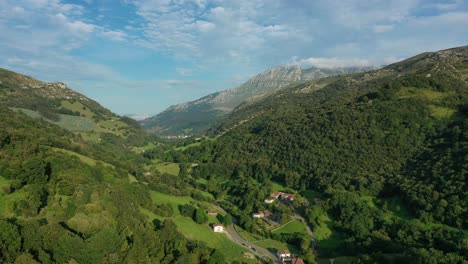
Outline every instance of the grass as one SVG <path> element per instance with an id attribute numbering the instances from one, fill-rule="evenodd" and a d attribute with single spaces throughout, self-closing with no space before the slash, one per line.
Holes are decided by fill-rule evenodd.
<path id="1" fill-rule="evenodd" d="M 278 241 L 270 239 L 267 239 L 259 241 L 252 243 L 254 244 L 261 247 L 265 248 L 272 252 L 276 253 L 278 250 L 285 249 L 292 251 L 293 248 L 292 248 L 285 243 Z"/>
<path id="2" fill-rule="evenodd" d="M 77 116 L 66 115 L 60 114 L 60 120 L 57 122 L 51 122 L 68 130 L 73 131 L 92 131 L 95 124 L 94 120 L 90 118 Z"/>
<path id="3" fill-rule="evenodd" d="M 397 95 L 401 98 L 420 98 L 425 99 L 432 102 L 443 98 L 447 96 L 449 94 L 447 93 L 441 92 L 426 88 L 407 87 L 403 87 L 398 91 Z"/>
<path id="4" fill-rule="evenodd" d="M 323 224 L 314 228 L 313 232 L 315 237 L 318 241 L 325 240 L 331 237 L 332 233 L 332 231 L 327 224 L 331 222 L 331 220 L 327 214 L 321 214 L 320 217 L 319 221 Z"/>
<path id="5" fill-rule="evenodd" d="M 414 218 L 410 212 L 406 207 L 401 199 L 402 198 L 395 197 L 391 197 L 393 198 L 381 198 L 377 200 L 376 201 L 377 206 L 381 209 L 383 209 L 385 203 L 387 208 L 386 208 L 389 213 L 388 218 L 394 217 L 398 218 L 402 220 L 409 220 Z"/>
<path id="6" fill-rule="evenodd" d="M 298 233 L 307 234 L 306 228 L 302 222 L 296 219 L 281 227 L 273 231 L 272 232 L 272 233 L 279 234 L 289 234 Z"/>
<path id="7" fill-rule="evenodd" d="M 212 248 L 219 249 L 223 254 L 227 260 L 245 260 L 242 257 L 243 253 L 248 251 L 247 250 L 231 241 L 227 238 L 225 234 L 218 233 L 214 233 L 212 229 L 207 225 L 200 225 L 194 222 L 191 218 L 179 216 L 174 219 L 179 231 L 183 234 L 188 238 L 193 240 L 197 240 L 205 242 L 208 246 Z"/>
<path id="8" fill-rule="evenodd" d="M 240 227 L 236 225 L 234 227 L 236 230 L 244 240 L 251 242 L 258 241 L 266 239 L 258 235 L 252 234 L 248 232 Z"/>
<path id="9" fill-rule="evenodd" d="M 26 194 L 27 193 L 22 190 L 18 190 L 10 194 L 0 194 L 0 215 L 5 216 L 3 217 L 13 216 L 13 206 L 14 202 L 18 201 L 25 198 Z"/>
<path id="10" fill-rule="evenodd" d="M 285 187 L 276 182 L 272 182 L 272 191 L 275 192 L 284 191 L 285 189 Z"/>
<path id="11" fill-rule="evenodd" d="M 179 174 L 180 167 L 179 169 L 179 164 L 175 163 L 171 163 L 165 162 L 156 165 L 155 168 L 157 170 L 161 173 L 165 173 L 176 176 Z"/>
<path id="12" fill-rule="evenodd" d="M 89 141 L 95 143 L 99 143 L 101 140 L 100 133 L 90 132 L 80 132 L 81 137 L 86 141 Z"/>
<path id="13" fill-rule="evenodd" d="M 132 150 L 134 152 L 140 154 L 140 153 L 144 153 L 146 151 L 154 148 L 158 146 L 151 142 L 148 142 L 147 145 L 140 147 L 133 147 Z"/>
<path id="14" fill-rule="evenodd" d="M 434 118 L 444 119 L 452 117 L 456 110 L 449 108 L 440 106 L 430 105 L 429 106 L 432 116 L 436 117 Z"/>
<path id="15" fill-rule="evenodd" d="M 117 117 L 113 117 L 109 120 L 100 121 L 96 123 L 92 117 L 93 113 L 88 110 L 84 110 L 77 105 L 73 105 L 69 102 L 67 103 L 63 102 L 61 103 L 77 110 L 81 109 L 80 114 L 82 110 L 85 116 L 86 117 L 59 114 L 59 121 L 46 120 L 51 123 L 55 124 L 61 127 L 74 132 L 91 132 L 99 134 L 100 133 L 110 133 L 114 134 L 118 136 L 124 136 L 124 134 L 127 130 L 128 126 L 127 124 L 121 121 Z M 43 118 L 39 113 L 39 112 L 27 109 L 19 108 L 10 108 L 14 111 L 17 112 L 21 111 L 27 115 L 34 118 Z M 90 136 L 88 139 L 93 142 L 98 142 L 99 140 L 94 137 L 90 135 L 85 135 L 85 137 Z M 82 107 L 81 103 L 77 102 L 78 105 L 79 103 Z"/>
<path id="16" fill-rule="evenodd" d="M 59 114 L 60 120 L 58 121 L 52 121 L 45 119 L 49 122 L 71 131 L 84 131 L 89 132 L 93 130 L 95 123 L 93 119 L 84 117 L 67 115 Z M 16 112 L 20 111 L 29 116 L 33 118 L 43 118 L 39 113 L 39 112 L 27 109 L 19 108 L 10 108 Z"/>
<path id="17" fill-rule="evenodd" d="M 81 115 L 85 117 L 93 117 L 94 115 L 95 114 L 81 103 L 77 101 L 72 103 L 73 102 L 67 101 L 62 101 L 61 104 L 62 107 L 73 111 L 77 111 L 80 112 Z"/>
<path id="18" fill-rule="evenodd" d="M 108 166 L 114 168 L 114 166 L 108 163 L 102 161 L 98 161 L 94 159 L 69 150 L 59 148 L 51 147 L 52 150 L 56 152 L 60 152 L 77 157 L 84 163 L 91 166 L 96 166 L 97 162 L 99 162 L 103 164 L 104 166 Z"/>
<path id="19" fill-rule="evenodd" d="M 248 261 L 244 258 L 242 256 L 247 250 L 229 240 L 225 234 L 214 233 L 208 224 L 201 225 L 194 222 L 191 218 L 187 217 L 181 216 L 177 205 L 192 203 L 196 201 L 192 198 L 187 196 L 175 196 L 152 191 L 151 192 L 151 197 L 156 204 L 168 203 L 172 205 L 174 210 L 174 216 L 171 218 L 177 226 L 179 231 L 185 236 L 190 239 L 201 241 L 205 242 L 209 247 L 220 249 L 228 260 L 235 260 Z M 145 208 L 140 208 L 141 212 L 148 217 L 151 222 L 154 219 L 163 219 Z M 209 223 L 217 223 L 217 218 L 209 215 Z"/>
<path id="20" fill-rule="evenodd" d="M 192 143 L 188 145 L 174 148 L 174 150 L 179 151 L 183 151 L 189 148 L 201 145 L 201 142 L 194 142 L 196 143 Z"/>
<path id="21" fill-rule="evenodd" d="M 4 194 L 3 187 L 5 187 L 9 185 L 10 183 L 10 181 L 5 178 L 1 176 L 0 177 L 0 195 L 3 194 Z"/>
<path id="22" fill-rule="evenodd" d="M 128 174 L 129 183 L 133 183 L 138 182 L 138 181 L 135 176 L 134 176 L 130 174 Z"/>
<path id="23" fill-rule="evenodd" d="M 118 136 L 123 136 L 126 129 L 128 127 L 127 124 L 113 117 L 111 120 L 107 120 L 99 121 L 95 126 L 93 130 L 96 132 L 110 133 L 114 134 Z"/>
<path id="24" fill-rule="evenodd" d="M 174 215 L 176 216 L 180 215 L 180 213 L 178 209 L 178 205 L 186 204 L 190 204 L 196 201 L 192 198 L 188 196 L 175 196 L 161 193 L 153 191 L 151 191 L 151 196 L 153 200 L 156 204 L 164 204 L 168 203 L 171 204 L 174 210 Z"/>

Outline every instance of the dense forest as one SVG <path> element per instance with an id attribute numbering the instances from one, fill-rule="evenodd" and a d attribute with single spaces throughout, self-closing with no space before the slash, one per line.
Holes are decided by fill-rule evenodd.
<path id="1" fill-rule="evenodd" d="M 268 196 L 274 181 L 300 193 L 314 192 L 325 202 L 314 206 L 296 205 L 297 209 L 303 211 L 311 225 L 318 229 L 325 224 L 325 217 L 332 217 L 334 235 L 339 236 L 340 246 L 331 250 L 321 249 L 318 240 L 318 252 L 323 255 L 348 254 L 361 254 L 360 263 L 411 261 L 415 263 L 465 263 L 468 251 L 466 230 L 467 226 L 468 120 L 467 116 L 468 98 L 468 47 L 424 54 L 373 72 L 323 79 L 316 82 L 300 84 L 279 92 L 258 103 L 238 109 L 212 132 L 223 136 L 186 150 L 184 154 L 200 163 L 192 175 L 208 180 L 207 186 L 200 186 L 220 197 L 228 194 L 230 204 L 242 212 L 263 207 L 259 202 Z"/>

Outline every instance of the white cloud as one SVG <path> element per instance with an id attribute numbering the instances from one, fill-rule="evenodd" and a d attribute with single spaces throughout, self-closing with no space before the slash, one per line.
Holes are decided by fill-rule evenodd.
<path id="1" fill-rule="evenodd" d="M 373 31 L 376 33 L 382 33 L 387 32 L 393 30 L 395 26 L 393 25 L 376 25 L 374 26 L 373 27 Z"/>
<path id="2" fill-rule="evenodd" d="M 464 0 L 452 0 L 454 1 L 450 1 L 443 3 L 431 3 L 426 5 L 425 7 L 428 8 L 433 8 L 442 11 L 449 11 L 456 10 L 462 7 L 464 3 Z"/>
<path id="3" fill-rule="evenodd" d="M 303 66 L 304 67 L 313 67 L 329 69 L 337 68 L 352 67 L 365 67 L 372 66 L 372 64 L 369 60 L 365 59 L 353 59 L 331 58 L 315 58 L 311 57 L 311 58 L 302 59 L 294 58 L 291 59 L 290 64 Z"/>
<path id="4" fill-rule="evenodd" d="M 103 31 L 102 34 L 105 37 L 114 41 L 123 42 L 121 41 L 126 41 L 127 37 L 128 37 L 126 33 L 119 31 L 114 31 L 110 30 L 108 31 Z"/>
<path id="5" fill-rule="evenodd" d="M 176 68 L 176 70 L 180 75 L 185 76 L 191 76 L 193 74 L 193 70 L 189 68 Z"/>

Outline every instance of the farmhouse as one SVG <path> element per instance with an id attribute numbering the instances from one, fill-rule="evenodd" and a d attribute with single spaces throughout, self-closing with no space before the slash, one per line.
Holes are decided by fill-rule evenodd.
<path id="1" fill-rule="evenodd" d="M 264 210 L 260 211 L 256 213 L 253 214 L 253 217 L 256 218 L 261 218 L 270 216 L 271 214 L 269 210 Z"/>
<path id="2" fill-rule="evenodd" d="M 210 210 L 206 213 L 209 215 L 215 216 L 219 213 L 215 210 Z"/>
<path id="3" fill-rule="evenodd" d="M 280 192 L 274 192 L 269 195 L 273 198 L 277 199 L 284 193 Z"/>
<path id="4" fill-rule="evenodd" d="M 286 249 L 282 249 L 284 250 L 279 250 L 277 253 L 278 258 L 282 261 L 287 261 L 291 260 L 291 256 L 290 252 Z"/>
<path id="5" fill-rule="evenodd" d="M 281 199 L 291 201 L 291 202 L 294 201 L 294 200 L 296 196 L 295 194 L 283 193 L 282 192 Z"/>
<path id="6" fill-rule="evenodd" d="M 224 225 L 222 224 L 214 224 L 213 226 L 213 230 L 214 232 L 223 233 L 224 231 Z"/>
<path id="7" fill-rule="evenodd" d="M 264 200 L 265 203 L 270 204 L 274 202 L 276 200 L 273 198 L 268 198 Z"/>

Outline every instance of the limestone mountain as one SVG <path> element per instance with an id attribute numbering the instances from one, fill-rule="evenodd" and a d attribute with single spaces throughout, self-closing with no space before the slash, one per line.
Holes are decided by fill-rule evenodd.
<path id="1" fill-rule="evenodd" d="M 192 135 L 201 134 L 241 104 L 255 102 L 275 92 L 292 84 L 321 78 L 329 76 L 333 76 L 363 71 L 371 69 L 371 67 L 367 68 L 356 67 L 328 69 L 315 68 L 303 69 L 299 66 L 295 65 L 275 67 L 257 75 L 238 87 L 214 93 L 193 101 L 172 106 L 159 114 L 144 120 L 140 123 L 149 131 L 163 136 L 172 135 Z"/>

